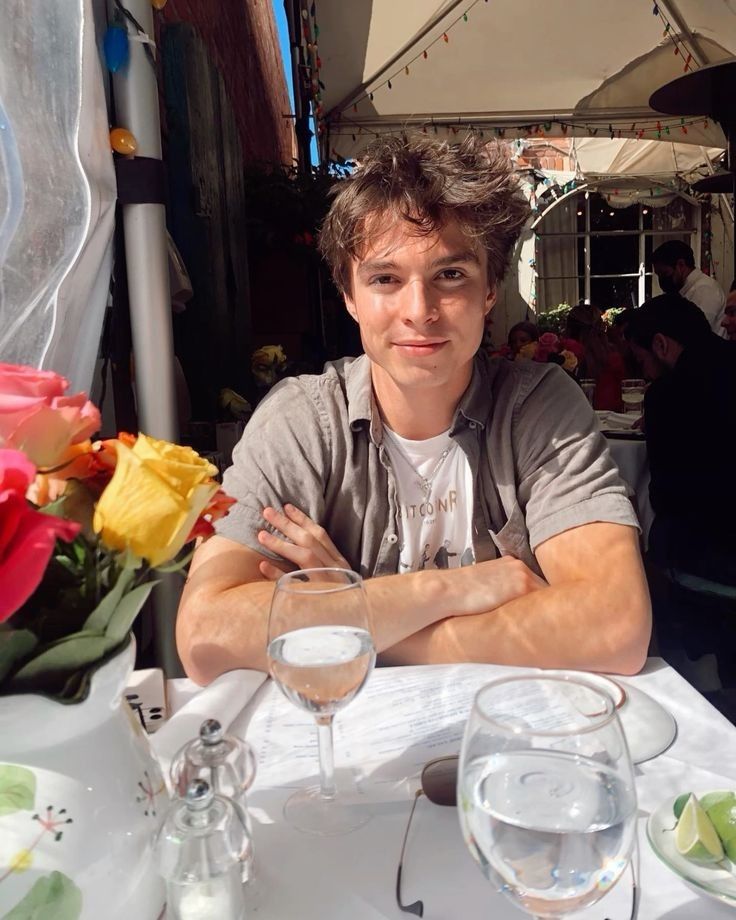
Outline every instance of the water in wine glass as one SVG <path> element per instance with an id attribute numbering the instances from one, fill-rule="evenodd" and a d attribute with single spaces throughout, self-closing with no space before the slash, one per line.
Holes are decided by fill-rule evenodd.
<path id="1" fill-rule="evenodd" d="M 289 700 L 316 716 L 331 715 L 349 703 L 361 689 L 373 667 L 375 652 L 370 634 L 367 630 L 350 626 L 314 626 L 296 629 L 285 633 L 270 642 L 268 648 L 271 674 Z"/>
<path id="2" fill-rule="evenodd" d="M 633 840 L 636 803 L 634 792 L 617 770 L 602 762 L 564 751 L 546 750 L 518 750 L 469 761 L 463 774 L 461 793 L 461 823 L 468 848 L 488 878 L 527 911 L 540 917 L 560 917 L 596 902 L 619 878 L 626 867 Z"/>

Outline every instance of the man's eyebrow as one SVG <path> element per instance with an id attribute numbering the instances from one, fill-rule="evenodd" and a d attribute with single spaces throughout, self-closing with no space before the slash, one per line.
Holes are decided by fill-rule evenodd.
<path id="1" fill-rule="evenodd" d="M 480 260 L 477 253 L 471 249 L 464 249 L 433 261 L 430 265 L 432 269 L 444 267 L 455 264 L 469 263 L 480 264 Z M 395 270 L 398 266 L 394 261 L 377 259 L 379 260 L 369 260 L 360 264 L 357 270 L 359 274 L 363 275 L 375 272 Z"/>
<path id="2" fill-rule="evenodd" d="M 390 260 L 369 260 L 360 264 L 357 269 L 358 273 L 363 275 L 378 271 L 386 271 L 398 268 L 397 264 Z"/>
<path id="3" fill-rule="evenodd" d="M 431 263 L 431 268 L 442 267 L 454 264 L 470 262 L 476 264 L 480 264 L 480 260 L 477 253 L 471 249 L 465 249 L 436 260 Z"/>

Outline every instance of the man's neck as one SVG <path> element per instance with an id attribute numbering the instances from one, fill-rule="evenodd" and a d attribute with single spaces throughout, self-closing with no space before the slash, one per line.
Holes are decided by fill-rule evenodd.
<path id="1" fill-rule="evenodd" d="M 384 375 L 373 364 L 372 369 L 373 390 L 382 420 L 392 431 L 409 440 L 425 440 L 440 434 L 451 427 L 460 400 L 470 380 L 459 382 L 453 387 L 412 388 L 405 391 Z"/>

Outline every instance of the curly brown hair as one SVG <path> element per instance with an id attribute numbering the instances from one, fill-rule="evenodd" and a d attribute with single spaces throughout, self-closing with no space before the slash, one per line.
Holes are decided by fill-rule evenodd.
<path id="1" fill-rule="evenodd" d="M 338 289 L 345 295 L 351 293 L 351 260 L 360 257 L 369 243 L 386 224 L 386 217 L 402 220 L 414 226 L 418 235 L 428 235 L 439 230 L 450 220 L 456 221 L 469 240 L 478 241 L 487 254 L 489 283 L 493 285 L 503 278 L 514 246 L 529 213 L 529 207 L 519 190 L 507 151 L 497 143 L 486 143 L 471 135 L 457 145 L 436 141 L 422 134 L 406 136 L 381 138 L 369 147 L 353 175 L 337 185 L 335 198 L 320 231 L 319 248 L 329 266 Z"/>

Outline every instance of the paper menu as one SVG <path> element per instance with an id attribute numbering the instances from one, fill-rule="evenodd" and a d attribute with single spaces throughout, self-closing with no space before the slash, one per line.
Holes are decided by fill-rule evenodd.
<path id="1" fill-rule="evenodd" d="M 357 779 L 369 784 L 391 785 L 417 775 L 429 759 L 458 752 L 474 694 L 484 684 L 496 677 L 519 673 L 519 669 L 492 665 L 463 665 L 454 666 L 416 666 L 375 670 L 357 699 L 336 716 L 334 730 L 336 769 L 349 769 Z M 316 726 L 313 717 L 301 711 L 284 697 L 276 685 L 271 682 L 260 697 L 247 729 L 248 740 L 254 747 L 259 761 L 259 775 L 268 786 L 294 784 L 317 773 L 318 755 Z"/>

